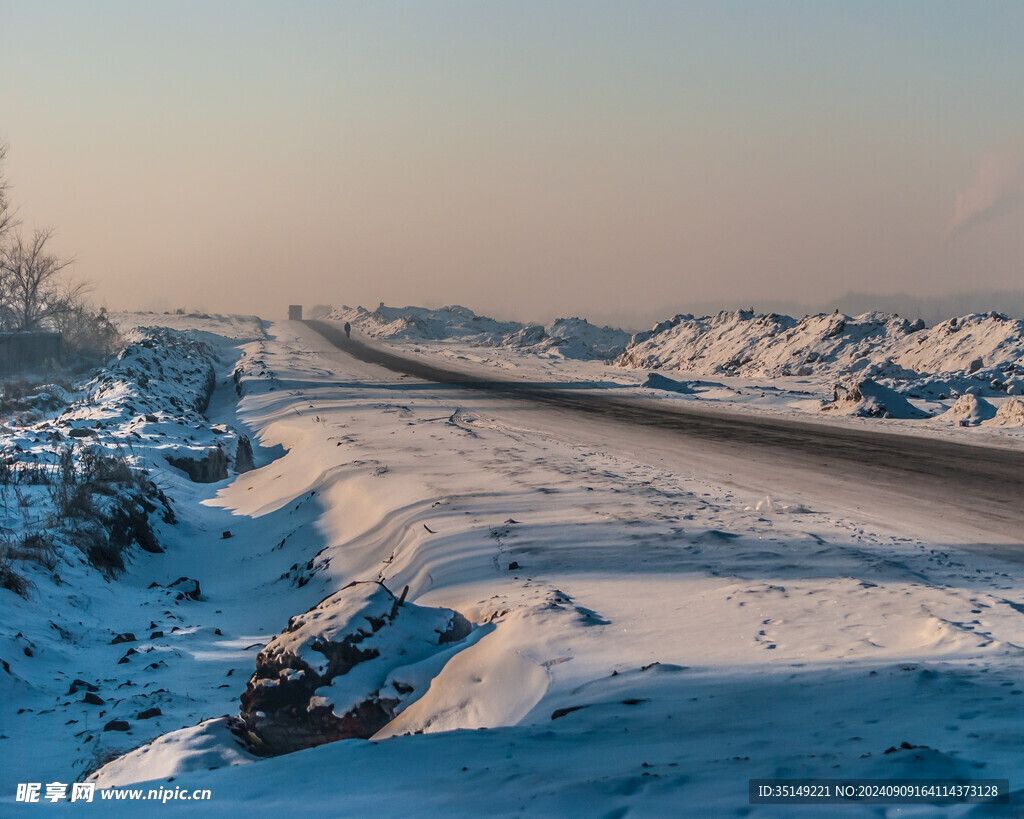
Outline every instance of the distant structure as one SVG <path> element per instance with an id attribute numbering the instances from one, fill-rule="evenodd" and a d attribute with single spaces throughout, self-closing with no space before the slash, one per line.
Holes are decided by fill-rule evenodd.
<path id="1" fill-rule="evenodd" d="M 60 333 L 50 332 L 16 332 L 14 333 L 0 333 L 0 373 L 15 373 L 61 360 L 62 340 Z"/>
<path id="2" fill-rule="evenodd" d="M 298 321 L 302 320 L 302 305 L 290 305 L 288 313 L 289 313 L 289 320 Z"/>

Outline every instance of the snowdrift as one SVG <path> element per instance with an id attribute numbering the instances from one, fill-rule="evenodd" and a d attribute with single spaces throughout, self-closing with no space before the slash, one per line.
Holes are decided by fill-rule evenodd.
<path id="1" fill-rule="evenodd" d="M 995 418 L 997 411 L 993 405 L 984 399 L 972 394 L 960 396 L 950 409 L 938 416 L 937 420 L 951 421 L 956 424 L 963 426 L 975 426 Z"/>

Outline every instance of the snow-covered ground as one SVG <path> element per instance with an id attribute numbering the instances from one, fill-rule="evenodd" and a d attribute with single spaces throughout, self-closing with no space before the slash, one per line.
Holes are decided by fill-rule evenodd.
<path id="1" fill-rule="evenodd" d="M 75 782 L 87 774 L 102 788 L 133 785 L 212 791 L 202 814 L 289 811 L 310 815 L 794 815 L 800 808 L 748 805 L 748 779 L 761 777 L 1006 778 L 1019 792 L 1024 760 L 1024 572 L 1014 551 L 988 552 L 941 520 L 900 517 L 898 497 L 865 511 L 826 492 L 793 494 L 783 478 L 740 470 L 650 432 L 591 427 L 507 399 L 417 381 L 351 359 L 304 326 L 196 317 L 124 316 L 122 326 L 169 322 L 204 334 L 217 386 L 201 420 L 185 405 L 156 422 L 125 411 L 93 435 L 99 442 L 134 423 L 163 425 L 149 438 L 139 430 L 138 456 L 173 507 L 176 524 L 151 516 L 162 553 L 132 549 L 125 572 L 109 579 L 82 560 L 61 562 L 59 584 L 44 567 L 26 570 L 33 585 L 24 599 L 6 590 L 0 635 L 3 768 L 0 803 L 13 810 L 16 782 Z M 250 676 L 284 646 L 316 616 L 306 612 L 353 581 L 376 581 L 406 596 L 424 622 L 458 611 L 474 626 L 469 635 L 405 659 L 383 651 L 392 673 L 335 676 L 327 691 L 334 706 L 398 689 L 394 717 L 370 740 L 345 740 L 263 759 L 240 742 L 236 716 Z M 783 388 L 763 375 L 690 378 L 677 370 L 659 373 L 687 385 L 647 384 L 649 372 L 548 352 L 421 338 L 394 343 L 411 354 L 446 359 L 487 373 L 681 401 L 710 400 L 747 411 L 814 414 L 828 424 L 890 425 L 1018 447 L 1012 427 L 961 427 L 950 421 L 849 418 L 818 412 L 828 378 L 798 376 Z M 203 447 L 224 435 L 251 438 L 255 469 L 209 483 L 195 483 L 161 456 L 166 445 Z M 843 807 L 844 815 L 936 815 L 936 807 Z M 90 808 L 105 815 L 136 814 L 140 805 L 97 798 Z M 371 604 L 361 598 L 321 610 L 328 621 Z M 46 446 L 43 434 L 13 428 L 23 450 Z M 86 703 L 76 678 L 95 686 L 101 704 Z M 198 600 L 182 593 L 181 576 L 199 582 Z M 171 801 L 160 810 L 197 810 L 190 802 Z M 848 486 L 850 498 L 868 497 L 869 487 Z M 115 719 L 129 729 L 103 731 Z"/>

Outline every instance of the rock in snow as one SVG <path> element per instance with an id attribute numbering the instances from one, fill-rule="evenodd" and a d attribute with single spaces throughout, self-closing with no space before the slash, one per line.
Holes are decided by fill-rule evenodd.
<path id="1" fill-rule="evenodd" d="M 370 737 L 392 719 L 414 688 L 403 679 L 401 670 L 440 652 L 448 644 L 463 640 L 471 631 L 471 624 L 458 612 L 403 603 L 379 582 L 355 582 L 330 595 L 306 613 L 291 618 L 287 628 L 258 654 L 255 670 L 241 698 L 241 715 L 254 751 L 266 755 L 282 754 L 342 739 Z"/>
<path id="2" fill-rule="evenodd" d="M 187 597 L 193 600 L 199 600 L 201 595 L 200 583 L 197 580 L 183 576 L 178 578 L 167 587 L 174 590 Z"/>
<path id="3" fill-rule="evenodd" d="M 191 453 L 180 456 L 167 455 L 166 459 L 169 464 L 185 472 L 194 483 L 211 483 L 226 479 L 228 475 L 228 460 L 223 450 L 218 446 L 213 446 L 199 453 Z"/>

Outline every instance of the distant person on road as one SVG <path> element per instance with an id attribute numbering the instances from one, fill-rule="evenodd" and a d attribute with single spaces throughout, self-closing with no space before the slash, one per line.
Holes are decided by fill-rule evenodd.
<path id="1" fill-rule="evenodd" d="M 346 322 L 344 326 L 344 331 L 347 338 L 350 338 L 351 328 L 351 327 L 350 323 Z"/>

